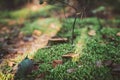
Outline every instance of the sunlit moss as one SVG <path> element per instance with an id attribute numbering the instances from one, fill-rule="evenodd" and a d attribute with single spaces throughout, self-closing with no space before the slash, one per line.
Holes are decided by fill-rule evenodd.
<path id="1" fill-rule="evenodd" d="M 33 34 L 31 33 L 35 30 L 39 30 L 43 33 L 51 34 L 49 33 L 54 32 L 55 32 L 59 30 L 61 26 L 61 22 L 60 24 L 59 19 L 55 18 L 48 18 L 44 19 L 40 20 L 42 19 L 38 20 L 37 20 L 31 23 L 31 22 L 26 23 L 25 25 L 26 26 L 21 29 L 23 33 L 24 32 L 26 34 Z"/>

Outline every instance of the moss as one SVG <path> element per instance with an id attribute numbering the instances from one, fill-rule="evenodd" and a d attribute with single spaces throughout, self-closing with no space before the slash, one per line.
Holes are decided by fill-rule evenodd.
<path id="1" fill-rule="evenodd" d="M 77 63 L 69 61 L 65 63 L 62 65 L 60 65 L 55 68 L 52 68 L 49 64 L 49 67 L 47 71 L 50 73 L 45 76 L 44 80 L 64 80 L 97 80 L 95 79 L 102 80 L 113 80 L 116 78 L 112 77 L 110 68 L 107 67 L 103 65 L 101 67 L 97 67 L 96 64 L 97 61 L 112 60 L 115 62 L 113 63 L 119 63 L 120 61 L 120 49 L 119 43 L 120 37 L 119 39 L 116 35 L 117 32 L 119 32 L 119 29 L 113 28 L 104 27 L 101 31 L 102 32 L 97 31 L 97 32 L 96 36 L 91 37 L 87 35 L 87 30 L 85 25 L 84 27 L 80 28 L 77 27 L 75 30 L 79 34 L 75 40 L 75 44 L 80 43 L 78 42 L 83 42 L 82 45 L 83 43 L 82 50 L 79 46 L 77 47 L 72 47 L 72 46 L 68 44 L 63 44 L 50 47 L 52 48 L 45 49 L 41 49 L 36 53 L 35 58 L 36 61 L 44 61 L 45 64 L 42 66 L 48 65 L 46 64 L 52 63 L 50 62 L 57 59 L 61 59 L 61 55 L 65 54 L 70 51 L 76 51 L 81 53 L 81 55 L 79 60 Z M 98 29 L 99 27 L 99 25 L 95 22 L 89 19 L 88 20 L 83 20 L 83 22 L 84 24 L 84 21 L 87 21 L 87 23 L 94 23 L 91 25 L 95 26 L 89 29 L 99 30 Z M 66 30 L 65 33 L 71 35 L 69 32 L 69 31 L 71 28 L 69 23 L 67 26 L 66 22 L 63 26 L 64 26 L 63 30 Z M 112 36 L 113 37 L 115 41 L 111 41 L 106 38 L 103 39 L 102 36 L 104 34 L 108 36 Z M 71 73 L 68 73 L 67 70 L 72 68 L 76 70 Z M 65 31 L 59 33 L 59 34 L 64 36 L 64 32 Z M 47 69 L 45 67 L 41 67 L 45 69 L 42 70 L 41 68 L 40 71 L 44 72 L 43 70 Z M 41 66 L 43 65 L 41 64 L 40 64 Z M 37 72 L 40 73 L 42 72 Z M 80 23 L 79 21 L 78 23 Z M 72 21 L 71 22 L 72 24 Z M 80 30 L 77 30 L 78 29 Z"/>
<path id="2" fill-rule="evenodd" d="M 60 24 L 59 19 L 55 18 L 45 18 L 47 19 L 37 20 L 33 21 L 32 23 L 30 22 L 26 22 L 25 25 L 21 30 L 23 33 L 28 34 L 33 34 L 31 33 L 35 30 L 39 30 L 43 33 L 47 33 L 48 34 L 52 32 L 54 32 L 61 27 L 61 22 Z M 51 27 L 52 24 L 56 26 L 55 27 L 53 30 Z"/>

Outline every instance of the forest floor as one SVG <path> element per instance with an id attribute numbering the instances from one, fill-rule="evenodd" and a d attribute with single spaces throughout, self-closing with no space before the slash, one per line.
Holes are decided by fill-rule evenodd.
<path id="1" fill-rule="evenodd" d="M 0 12 L 0 13 L 4 15 L 2 15 L 0 21 L 0 64 L 1 70 L 2 72 L 3 70 L 5 75 L 7 72 L 6 70 L 4 72 L 4 68 L 7 65 L 11 67 L 12 67 L 21 61 L 28 55 L 30 59 L 33 59 L 34 55 L 34 54 L 38 49 L 42 48 L 47 47 L 48 42 L 52 37 L 56 35 L 56 33 L 60 30 L 61 26 L 60 21 L 59 22 L 58 18 L 49 18 L 50 14 L 49 16 L 48 11 L 53 12 L 50 10 L 54 8 L 53 6 L 49 6 L 49 4 L 46 8 L 45 5 L 31 5 L 24 8 L 22 9 L 9 12 L 3 11 L 5 12 Z M 2 73 L 0 73 L 0 78 L 3 80 L 5 77 L 5 80 L 7 79 L 6 76 L 2 75 Z M 30 11 L 31 13 L 31 14 L 29 13 Z M 46 13 L 47 11 L 47 15 Z M 47 16 L 49 17 L 46 17 Z"/>
<path id="2" fill-rule="evenodd" d="M 19 54 L 23 55 L 25 53 L 32 53 L 37 50 L 37 49 L 42 48 L 47 44 L 49 39 L 55 35 L 60 29 L 60 24 L 57 18 L 54 19 L 50 18 L 46 18 L 43 16 L 42 16 L 43 18 L 40 17 L 41 13 L 42 13 L 42 10 L 41 12 L 36 12 L 36 11 L 40 10 L 41 6 L 32 6 L 27 7 L 27 8 L 12 12 L 10 12 L 4 16 L 0 21 L 0 43 L 1 51 L 0 58 L 8 59 L 9 58 L 14 58 Z M 26 19 L 26 17 L 30 17 L 33 16 L 34 20 L 35 21 L 32 21 L 28 19 Z M 43 13 L 46 11 L 49 11 L 49 7 L 51 7 L 52 6 L 48 6 L 45 11 L 43 10 Z M 34 17 L 34 15 L 38 14 L 39 13 L 40 13 L 38 16 Z M 29 11 L 32 12 L 33 12 L 33 14 L 29 14 Z M 27 13 L 27 14 L 24 13 L 25 9 Z M 11 18 L 8 18 L 6 16 L 8 16 Z M 48 16 L 47 13 L 45 16 Z M 29 10 L 28 8 L 29 8 L 31 9 Z M 45 25 L 42 24 L 46 23 L 45 24 Z M 6 17 L 7 18 L 3 18 L 5 17 Z M 24 18 L 23 16 L 24 14 Z M 42 29 L 41 27 L 42 25 Z M 34 12 L 35 11 L 35 14 Z M 45 14 L 42 14 L 43 15 Z"/>
<path id="3" fill-rule="evenodd" d="M 16 68 L 22 61 L 24 61 L 25 57 L 28 56 L 29 60 L 33 61 L 34 63 L 32 68 L 28 74 L 23 74 L 27 76 L 21 76 L 16 80 L 85 80 L 97 80 L 95 79 L 102 80 L 119 80 L 120 70 L 120 35 L 120 30 L 119 26 L 120 22 L 120 19 L 116 19 L 105 21 L 107 20 L 101 19 L 100 20 L 102 25 L 102 29 L 99 22 L 96 17 L 81 19 L 77 19 L 75 28 L 74 33 L 74 44 L 71 44 L 72 38 L 71 40 L 72 34 L 72 26 L 74 22 L 75 18 L 63 18 L 64 14 L 65 13 L 61 11 L 62 14 L 60 16 L 60 11 L 61 9 L 55 6 L 47 5 L 43 4 L 45 5 L 39 6 L 31 6 L 18 10 L 7 12 L 9 11 L 0 12 L 0 16 L 2 14 L 0 17 L 0 80 L 14 80 Z M 79 58 L 77 61 L 76 57 L 73 61 L 69 60 L 63 63 L 63 60 L 62 56 L 68 53 L 73 53 L 74 55 L 79 54 Z M 23 65 L 25 69 L 26 69 L 24 65 L 28 65 L 30 66 L 28 61 L 28 64 Z M 70 15 L 68 12 L 66 15 Z"/>

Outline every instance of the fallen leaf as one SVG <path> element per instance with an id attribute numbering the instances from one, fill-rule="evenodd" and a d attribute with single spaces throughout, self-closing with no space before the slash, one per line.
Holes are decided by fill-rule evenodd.
<path id="1" fill-rule="evenodd" d="M 18 36 L 19 40 L 20 39 L 24 37 L 24 33 L 22 32 L 20 32 Z"/>
<path id="2" fill-rule="evenodd" d="M 39 64 L 34 64 L 32 70 L 32 71 L 39 70 Z"/>
<path id="3" fill-rule="evenodd" d="M 12 53 L 13 54 L 17 53 L 17 49 L 11 48 L 9 48 L 7 49 L 8 53 Z"/>
<path id="4" fill-rule="evenodd" d="M 90 30 L 88 33 L 88 35 L 93 36 L 97 35 L 96 34 L 96 31 L 94 30 Z"/>
<path id="5" fill-rule="evenodd" d="M 33 33 L 33 35 L 39 36 L 43 33 L 39 30 L 34 30 Z"/>
<path id="6" fill-rule="evenodd" d="M 96 67 L 102 67 L 102 61 L 96 61 Z"/>
<path id="7" fill-rule="evenodd" d="M 52 65 L 54 68 L 59 65 L 63 63 L 62 60 L 54 60 L 52 63 Z"/>
<path id="8" fill-rule="evenodd" d="M 43 73 L 38 74 L 35 80 L 41 80 L 42 79 L 43 80 L 44 77 L 50 73 L 47 71 L 45 72 L 41 72 Z"/>
<path id="9" fill-rule="evenodd" d="M 7 28 L 9 27 L 4 26 L 6 27 L 4 27 L 0 30 L 3 31 L 5 33 L 9 33 L 11 31 Z"/>
<path id="10" fill-rule="evenodd" d="M 120 64 L 117 64 L 112 66 L 113 67 L 112 70 L 114 72 L 120 72 Z"/>
<path id="11" fill-rule="evenodd" d="M 69 40 L 66 38 L 52 38 L 50 39 L 49 40 L 49 41 L 60 42 L 65 42 Z"/>
<path id="12" fill-rule="evenodd" d="M 14 46 L 16 48 L 20 47 L 21 46 L 25 45 L 25 42 L 22 40 L 18 41 Z"/>
<path id="13" fill-rule="evenodd" d="M 8 23 L 8 25 L 12 25 L 16 24 L 16 20 L 10 20 Z"/>
<path id="14" fill-rule="evenodd" d="M 12 69 L 12 73 L 16 73 L 18 69 L 18 64 L 17 64 L 15 65 L 14 65 Z"/>
<path id="15" fill-rule="evenodd" d="M 110 67 L 112 65 L 113 61 L 111 60 L 106 60 L 102 62 L 104 66 L 106 66 Z"/>
<path id="16" fill-rule="evenodd" d="M 25 20 L 24 18 L 20 18 L 17 22 L 20 26 L 22 24 L 26 21 Z"/>
<path id="17" fill-rule="evenodd" d="M 119 31 L 116 35 L 120 37 L 120 33 Z"/>
<path id="18" fill-rule="evenodd" d="M 4 42 L 4 38 L 0 38 L 0 42 Z"/>
<path id="19" fill-rule="evenodd" d="M 11 39 L 7 39 L 7 43 L 8 45 L 15 44 L 16 44 L 16 40 L 14 40 L 16 39 L 12 40 L 12 37 Z"/>
<path id="20" fill-rule="evenodd" d="M 62 55 L 62 58 L 64 62 L 68 61 L 69 60 L 73 62 L 77 62 L 79 59 L 79 54 L 73 53 L 67 53 L 69 54 Z"/>
<path id="21" fill-rule="evenodd" d="M 113 65 L 112 66 L 112 74 L 113 76 L 117 76 L 120 77 L 120 64 L 113 63 L 115 64 Z"/>
<path id="22" fill-rule="evenodd" d="M 28 37 L 30 36 L 26 36 L 22 39 L 27 42 L 28 41 L 33 41 L 34 40 L 32 36 Z"/>
<path id="23" fill-rule="evenodd" d="M 53 29 L 57 27 L 54 23 L 51 23 L 50 26 L 50 28 L 54 28 Z"/>
<path id="24" fill-rule="evenodd" d="M 19 54 L 23 54 L 25 52 L 22 50 L 18 50 L 17 53 Z"/>
<path id="25" fill-rule="evenodd" d="M 76 71 L 76 69 L 72 68 L 71 69 L 67 69 L 67 73 L 72 73 Z"/>
<path id="26" fill-rule="evenodd" d="M 9 61 L 8 64 L 8 66 L 13 67 L 15 63 L 16 62 L 13 62 Z"/>

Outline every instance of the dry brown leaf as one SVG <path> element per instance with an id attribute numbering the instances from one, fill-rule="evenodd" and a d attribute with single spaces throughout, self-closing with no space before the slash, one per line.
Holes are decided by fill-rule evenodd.
<path id="1" fill-rule="evenodd" d="M 32 71 L 40 70 L 39 69 L 39 64 L 34 64 L 33 69 L 32 67 Z"/>
<path id="2" fill-rule="evenodd" d="M 113 61 L 111 60 L 105 60 L 104 62 L 103 60 L 103 65 L 108 66 L 108 67 L 112 65 Z"/>
<path id="3" fill-rule="evenodd" d="M 112 74 L 118 76 L 120 76 L 120 64 L 114 64 L 112 67 Z"/>
<path id="4" fill-rule="evenodd" d="M 116 35 L 120 37 L 120 33 L 119 31 Z"/>
<path id="5" fill-rule="evenodd" d="M 51 22 L 50 27 L 54 29 L 54 28 L 58 27 L 53 23 L 52 24 Z"/>
<path id="6" fill-rule="evenodd" d="M 24 33 L 22 32 L 20 32 L 18 36 L 19 40 L 20 39 L 24 37 Z"/>
<path id="7" fill-rule="evenodd" d="M 59 38 L 53 38 L 49 39 L 49 41 L 58 42 L 65 42 L 69 40 L 66 38 L 61 38 L 57 37 Z"/>
<path id="8" fill-rule="evenodd" d="M 13 65 L 16 63 L 14 62 L 9 61 L 8 64 L 8 66 L 13 67 Z"/>
<path id="9" fill-rule="evenodd" d="M 64 62 L 68 61 L 77 62 L 79 59 L 80 55 L 76 53 L 67 53 L 69 54 L 62 55 L 62 58 Z"/>
<path id="10" fill-rule="evenodd" d="M 5 26 L 5 27 L 2 28 L 0 32 L 1 33 L 9 33 L 10 32 L 9 28 Z"/>
<path id="11" fill-rule="evenodd" d="M 68 58 L 66 57 L 71 58 L 79 56 L 79 54 L 72 53 L 66 54 L 61 57 L 65 57 Z"/>
<path id="12" fill-rule="evenodd" d="M 52 63 L 52 65 L 54 68 L 59 65 L 63 63 L 62 60 L 54 60 Z"/>
<path id="13" fill-rule="evenodd" d="M 0 38 L 0 42 L 4 42 L 4 38 Z"/>
<path id="14" fill-rule="evenodd" d="M 8 53 L 13 53 L 13 54 L 17 53 L 17 49 L 11 48 L 9 48 L 7 49 Z"/>
<path id="15" fill-rule="evenodd" d="M 23 54 L 25 52 L 23 50 L 19 50 L 18 49 L 17 54 Z"/>
<path id="16" fill-rule="evenodd" d="M 33 33 L 33 35 L 39 36 L 43 33 L 39 30 L 34 30 Z"/>
<path id="17" fill-rule="evenodd" d="M 88 35 L 93 36 L 97 35 L 96 34 L 96 31 L 94 30 L 90 30 L 88 33 Z"/>
<path id="18" fill-rule="evenodd" d="M 44 73 L 42 73 L 36 76 L 38 77 L 36 79 L 44 78 L 46 74 Z"/>
<path id="19" fill-rule="evenodd" d="M 34 39 L 32 36 L 28 37 L 30 36 L 26 36 L 22 39 L 26 42 L 35 40 Z"/>
<path id="20" fill-rule="evenodd" d="M 10 20 L 8 23 L 8 25 L 12 25 L 16 24 L 16 20 Z"/>

